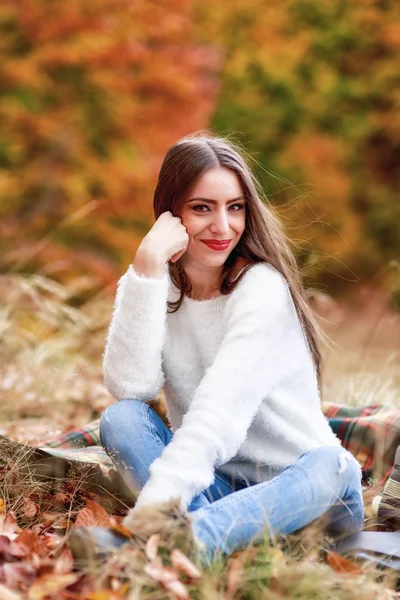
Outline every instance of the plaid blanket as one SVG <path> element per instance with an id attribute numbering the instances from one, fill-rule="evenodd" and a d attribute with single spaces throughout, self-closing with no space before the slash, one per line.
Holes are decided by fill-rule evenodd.
<path id="1" fill-rule="evenodd" d="M 400 410 L 395 407 L 375 404 L 361 407 L 352 407 L 331 403 L 324 403 L 322 407 L 332 429 L 341 441 L 343 446 L 351 452 L 361 464 L 363 473 L 363 483 L 367 485 L 373 482 L 383 486 L 390 474 L 393 466 L 396 449 L 400 444 Z"/>
<path id="2" fill-rule="evenodd" d="M 67 479 L 77 481 L 82 486 L 114 498 L 117 502 L 121 501 L 125 504 L 132 505 L 135 499 L 114 467 L 110 459 L 100 444 L 99 435 L 99 420 L 95 420 L 82 429 L 77 429 L 55 439 L 50 440 L 44 445 L 38 448 L 29 447 L 29 458 L 26 462 L 30 471 L 42 477 L 53 478 L 63 482 Z M 342 445 L 356 457 L 363 469 L 363 482 L 365 486 L 378 482 L 382 487 L 390 474 L 393 464 L 395 452 L 400 442 L 400 410 L 384 405 L 372 405 L 361 407 L 352 407 L 330 403 L 324 403 L 322 409 L 334 433 L 340 438 Z M 18 452 L 26 452 L 28 447 L 0 436 L 0 460 L 4 460 L 8 457 L 14 459 Z"/>

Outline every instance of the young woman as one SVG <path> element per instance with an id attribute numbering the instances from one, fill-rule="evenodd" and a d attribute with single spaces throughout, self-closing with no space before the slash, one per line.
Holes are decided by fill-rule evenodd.
<path id="1" fill-rule="evenodd" d="M 201 133 L 182 138 L 168 150 L 160 170 L 154 197 L 155 224 L 142 241 L 131 265 L 119 281 L 112 320 L 109 329 L 103 360 L 105 385 L 117 401 L 103 413 L 100 424 L 101 442 L 122 476 L 137 496 L 137 502 L 124 521 L 128 529 L 138 522 L 142 509 L 178 498 L 182 509 L 188 512 L 194 538 L 209 560 L 219 552 L 227 554 L 261 538 L 266 532 L 271 536 L 293 533 L 324 514 L 331 530 L 357 531 L 363 527 L 364 514 L 360 464 L 340 443 L 321 411 L 319 394 L 320 356 L 317 346 L 317 332 L 292 253 L 277 220 L 259 192 L 257 183 L 239 149 L 224 139 Z M 172 431 L 147 404 L 163 387 Z"/>

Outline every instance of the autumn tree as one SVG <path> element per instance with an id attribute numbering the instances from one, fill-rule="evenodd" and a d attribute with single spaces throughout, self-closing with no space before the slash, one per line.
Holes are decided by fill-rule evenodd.
<path id="1" fill-rule="evenodd" d="M 4 0 L 0 5 L 0 123 L 0 266 L 3 271 L 38 269 L 60 278 L 91 273 L 97 283 L 111 282 L 132 259 L 138 242 L 152 223 L 152 190 L 161 159 L 168 146 L 184 134 L 206 126 L 214 104 L 218 55 L 209 47 L 192 41 L 191 0 L 171 0 L 167 3 L 150 0 L 73 0 L 49 3 L 45 0 Z"/>
<path id="2" fill-rule="evenodd" d="M 400 254 L 400 203 L 398 197 L 400 181 L 400 3 L 389 0 L 317 0 L 233 0 L 227 4 L 196 3 L 197 35 L 206 42 L 212 40 L 225 54 L 218 107 L 211 123 L 217 132 L 238 134 L 250 154 L 260 163 L 257 172 L 288 225 L 288 231 L 300 244 L 299 256 L 312 273 L 331 281 L 334 274 L 354 280 L 350 268 L 359 276 L 369 276 Z M 274 179 L 267 171 L 277 174 L 282 180 Z"/>

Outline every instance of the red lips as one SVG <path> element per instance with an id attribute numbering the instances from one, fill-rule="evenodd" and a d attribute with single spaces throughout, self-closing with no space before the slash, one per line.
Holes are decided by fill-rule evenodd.
<path id="1" fill-rule="evenodd" d="M 200 240 L 204 243 L 210 248 L 214 250 L 226 250 L 230 244 L 231 240 L 220 241 L 218 240 Z"/>
<path id="2" fill-rule="evenodd" d="M 226 240 L 222 240 L 206 239 L 202 239 L 201 241 L 206 243 L 219 244 L 226 244 L 230 242 L 231 241 L 230 239 Z"/>

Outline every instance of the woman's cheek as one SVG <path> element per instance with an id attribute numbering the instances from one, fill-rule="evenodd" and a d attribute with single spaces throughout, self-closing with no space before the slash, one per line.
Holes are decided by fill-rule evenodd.
<path id="1" fill-rule="evenodd" d="M 186 228 L 187 232 L 189 236 L 189 243 L 193 241 L 193 239 L 196 234 L 200 229 L 198 225 L 198 223 L 196 227 L 196 223 L 193 222 L 193 219 L 187 218 L 184 222 L 182 219 L 182 223 Z"/>

